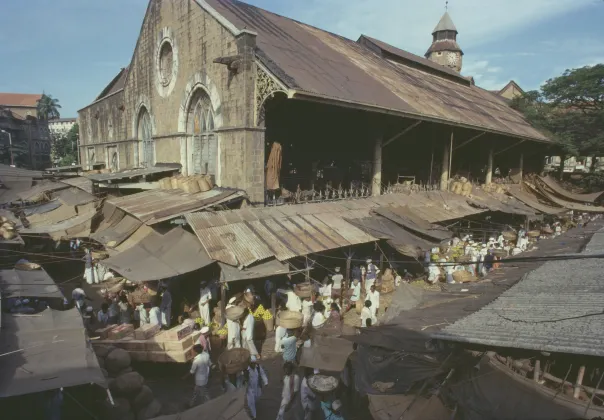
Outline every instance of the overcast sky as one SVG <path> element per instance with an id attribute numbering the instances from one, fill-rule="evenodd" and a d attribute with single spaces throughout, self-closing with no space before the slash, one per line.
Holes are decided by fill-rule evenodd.
<path id="1" fill-rule="evenodd" d="M 0 0 L 0 92 L 38 93 L 44 90 L 60 100 L 62 117 L 76 117 L 78 110 L 92 101 L 121 68 L 129 64 L 148 0 Z M 449 0 L 449 11 L 459 32 L 458 41 L 465 53 L 462 74 L 474 76 L 478 85 L 487 89 L 501 88 L 512 78 L 526 90 L 537 89 L 546 79 L 560 74 L 566 69 L 604 62 L 604 0 Z M 361 33 L 369 35 L 416 54 L 423 55 L 431 43 L 431 32 L 444 11 L 444 0 L 248 0 L 248 2 L 266 9 L 356 40 Z"/>

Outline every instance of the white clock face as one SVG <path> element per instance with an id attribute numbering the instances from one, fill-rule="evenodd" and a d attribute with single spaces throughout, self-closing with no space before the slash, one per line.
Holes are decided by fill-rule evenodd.
<path id="1" fill-rule="evenodd" d="M 453 52 L 449 52 L 448 54 L 447 52 L 447 61 L 449 65 L 456 65 L 458 62 L 458 57 L 457 53 Z"/>

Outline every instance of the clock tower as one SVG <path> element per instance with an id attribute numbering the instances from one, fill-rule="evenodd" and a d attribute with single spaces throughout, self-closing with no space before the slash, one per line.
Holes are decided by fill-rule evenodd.
<path id="1" fill-rule="evenodd" d="M 462 66 L 462 60 L 463 52 L 457 42 L 457 38 L 458 32 L 448 12 L 445 12 L 437 25 L 432 32 L 433 38 L 432 44 L 425 54 L 426 58 L 432 61 L 452 69 L 460 73 Z"/>

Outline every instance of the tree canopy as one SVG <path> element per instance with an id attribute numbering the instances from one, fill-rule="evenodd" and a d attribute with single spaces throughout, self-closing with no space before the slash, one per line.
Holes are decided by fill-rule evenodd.
<path id="1" fill-rule="evenodd" d="M 37 109 L 38 107 L 38 118 L 46 120 L 51 119 L 60 118 L 60 114 L 59 110 L 61 106 L 58 99 L 54 98 L 50 95 L 43 93 L 41 98 L 38 102 Z"/>
<path id="2" fill-rule="evenodd" d="M 563 153 L 574 156 L 604 156 L 604 63 L 565 71 L 562 75 L 548 80 L 542 85 L 540 90 L 527 92 L 522 96 L 514 99 L 511 106 L 522 112 L 532 124 L 544 131 L 561 145 Z"/>
<path id="3" fill-rule="evenodd" d="M 66 133 L 60 135 L 53 140 L 52 151 L 53 158 L 58 165 L 59 166 L 68 166 L 77 161 L 79 138 L 79 128 L 77 123 L 72 126 L 72 128 Z"/>

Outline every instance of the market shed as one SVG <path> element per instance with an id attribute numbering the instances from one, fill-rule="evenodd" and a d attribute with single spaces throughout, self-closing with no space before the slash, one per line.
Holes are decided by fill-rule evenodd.
<path id="1" fill-rule="evenodd" d="M 17 297 L 15 298 L 28 297 L 26 298 L 34 297 L 44 299 L 62 299 L 64 296 L 60 289 L 44 269 L 32 270 L 25 270 L 11 269 L 9 270 L 0 270 L 0 295 L 4 298 Z"/>
<path id="2" fill-rule="evenodd" d="M 122 275 L 132 282 L 140 282 L 165 279 L 185 274 L 205 267 L 213 263 L 195 236 L 178 226 L 164 235 L 152 233 L 144 237 L 141 241 L 122 252 L 103 261 L 102 264 Z"/>

